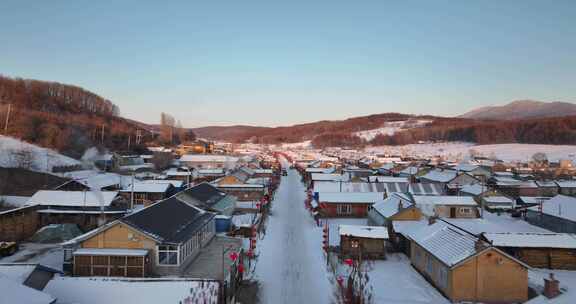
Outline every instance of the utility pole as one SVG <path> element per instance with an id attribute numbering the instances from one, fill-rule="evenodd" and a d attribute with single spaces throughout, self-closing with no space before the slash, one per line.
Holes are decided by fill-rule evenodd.
<path id="1" fill-rule="evenodd" d="M 5 122 L 4 130 L 4 134 L 7 135 L 7 131 L 9 122 L 9 119 L 11 111 L 11 104 L 8 104 L 8 106 Z"/>
<path id="2" fill-rule="evenodd" d="M 104 142 L 104 134 L 105 126 L 103 123 L 101 131 L 101 143 L 103 146 Z"/>

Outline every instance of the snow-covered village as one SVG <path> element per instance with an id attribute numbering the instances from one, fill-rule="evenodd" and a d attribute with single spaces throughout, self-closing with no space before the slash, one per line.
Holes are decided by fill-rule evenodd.
<path id="1" fill-rule="evenodd" d="M 198 140 L 174 146 L 149 146 L 145 154 L 103 153 L 90 148 L 79 161 L 53 151 L 4 136 L 0 138 L 2 173 L 0 228 L 2 243 L 0 299 L 5 303 L 400 303 L 574 303 L 576 299 L 576 168 L 574 146 L 503 145 L 481 146 L 459 143 L 415 144 L 399 152 L 397 147 L 383 147 L 360 150 L 336 148 L 315 149 L 306 143 L 272 145 L 223 143 Z M 155 158 L 170 158 L 166 170 L 157 170 Z M 22 164 L 22 150 L 28 152 L 33 164 Z M 553 151 L 554 159 L 548 159 L 544 151 Z M 535 154 L 526 159 L 527 150 Z"/>
<path id="2" fill-rule="evenodd" d="M 576 304 L 576 1 L 493 0 L 473 1 L 306 0 L 180 1 L 42 1 L 2 0 L 0 4 L 0 304 L 553 304 Z"/>

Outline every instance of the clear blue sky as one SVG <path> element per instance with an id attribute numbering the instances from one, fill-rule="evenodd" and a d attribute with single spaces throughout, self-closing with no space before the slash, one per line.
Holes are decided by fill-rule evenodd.
<path id="1" fill-rule="evenodd" d="M 280 125 L 393 111 L 419 114 L 456 115 L 478 106 L 500 104 L 519 99 L 576 101 L 576 0 L 534 1 L 475 1 L 295 0 L 131 1 L 48 1 L 2 0 L 0 4 L 0 73 L 10 76 L 57 81 L 81 86 L 111 100 L 120 106 L 122 116 L 158 123 L 161 110 L 171 113 L 188 126 L 243 124 Z"/>

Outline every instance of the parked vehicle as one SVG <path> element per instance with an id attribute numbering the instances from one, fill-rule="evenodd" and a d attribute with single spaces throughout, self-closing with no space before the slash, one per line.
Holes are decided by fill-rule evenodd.
<path id="1" fill-rule="evenodd" d="M 0 242 L 0 256 L 2 256 L 3 257 L 12 255 L 17 252 L 18 248 L 18 244 L 15 242 Z"/>
<path id="2" fill-rule="evenodd" d="M 282 176 L 287 176 L 288 175 L 286 170 L 284 168 L 282 171 Z"/>

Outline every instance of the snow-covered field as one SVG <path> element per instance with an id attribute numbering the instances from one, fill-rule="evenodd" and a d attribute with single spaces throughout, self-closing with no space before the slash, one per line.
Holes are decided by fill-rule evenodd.
<path id="1" fill-rule="evenodd" d="M 261 284 L 260 303 L 332 303 L 333 287 L 329 280 L 330 276 L 326 267 L 326 263 L 322 249 L 322 228 L 317 226 L 304 206 L 304 188 L 300 181 L 299 175 L 293 170 L 289 170 L 289 175 L 283 178 L 279 189 L 272 204 L 272 208 L 263 240 L 259 240 L 257 246 L 257 259 L 255 269 L 255 277 Z"/>
<path id="2" fill-rule="evenodd" d="M 358 136 L 368 141 L 372 140 L 374 138 L 378 135 L 382 134 L 383 135 L 389 135 L 389 136 L 393 135 L 397 132 L 408 129 L 412 128 L 421 127 L 433 121 L 428 120 L 416 120 L 414 121 L 410 120 L 405 121 L 401 121 L 385 122 L 382 127 L 376 129 L 360 131 L 353 134 Z"/>
<path id="3" fill-rule="evenodd" d="M 444 143 L 437 143 L 415 144 L 400 146 L 381 146 L 365 148 L 369 152 L 420 157 L 441 156 L 450 160 L 460 160 L 468 158 L 472 149 L 476 154 L 487 157 L 495 156 L 499 159 L 506 161 L 523 161 L 530 160 L 533 155 L 538 152 L 542 152 L 546 154 L 549 160 L 556 161 L 560 159 L 569 159 L 576 160 L 576 146 L 572 145 L 550 145 L 528 144 L 505 144 L 483 145 L 476 145 L 472 143 L 454 142 L 448 142 Z"/>
<path id="4" fill-rule="evenodd" d="M 55 151 L 24 142 L 14 138 L 0 135 L 0 167 L 19 167 L 19 164 L 23 162 L 21 150 L 25 153 L 29 153 L 30 165 L 30 169 L 34 171 L 47 172 L 51 172 L 52 168 L 56 166 L 67 166 L 80 164 L 80 162 L 67 156 L 62 155 Z"/>

